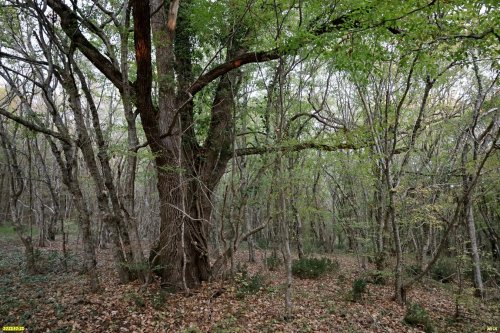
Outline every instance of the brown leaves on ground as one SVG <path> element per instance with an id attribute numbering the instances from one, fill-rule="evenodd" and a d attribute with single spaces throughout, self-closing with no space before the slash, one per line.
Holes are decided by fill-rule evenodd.
<path id="1" fill-rule="evenodd" d="M 260 273 L 264 282 L 251 292 L 246 292 L 241 281 L 220 281 L 207 284 L 187 295 L 181 293 L 172 294 L 160 289 L 157 281 L 146 288 L 137 283 L 119 285 L 113 273 L 110 253 L 106 250 L 100 253 L 100 277 L 103 289 L 100 294 L 88 294 L 84 276 L 75 272 L 29 277 L 18 271 L 3 272 L 0 276 L 0 313 L 3 325 L 9 324 L 24 325 L 31 332 L 363 332 L 423 332 L 420 328 L 410 327 L 403 323 L 406 309 L 391 300 L 393 290 L 391 284 L 383 285 L 369 284 L 367 292 L 360 302 L 353 302 L 350 293 L 353 280 L 364 274 L 352 256 L 337 256 L 340 266 L 339 272 L 314 280 L 295 279 L 293 298 L 293 319 L 284 321 L 284 286 L 285 276 L 283 271 L 269 272 L 261 262 L 250 265 L 245 262 L 246 254 L 240 253 L 236 259 L 245 266 L 248 277 Z M 453 318 L 455 311 L 455 286 L 444 287 L 440 283 L 428 281 L 415 288 L 408 296 L 409 301 L 421 304 L 429 313 L 437 332 L 485 332 L 487 326 L 498 326 L 500 310 L 498 304 L 492 303 L 481 304 L 471 297 L 463 297 L 460 303 L 461 317 L 458 321 Z"/>

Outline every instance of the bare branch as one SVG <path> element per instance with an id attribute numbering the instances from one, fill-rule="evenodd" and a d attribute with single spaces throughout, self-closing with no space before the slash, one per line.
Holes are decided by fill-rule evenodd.
<path id="1" fill-rule="evenodd" d="M 71 144 L 71 139 L 64 135 L 60 133 L 38 125 L 21 117 L 17 116 L 3 108 L 0 107 L 0 114 L 26 127 L 31 130 L 51 136 L 60 140 L 68 144 Z"/>

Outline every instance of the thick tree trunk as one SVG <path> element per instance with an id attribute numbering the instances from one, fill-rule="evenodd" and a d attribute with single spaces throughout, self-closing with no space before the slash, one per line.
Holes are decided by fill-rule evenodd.
<path id="1" fill-rule="evenodd" d="M 160 238 L 158 245 L 152 253 L 158 258 L 153 261 L 155 265 L 159 265 L 163 284 L 174 289 L 189 289 L 197 286 L 203 281 L 207 281 L 210 276 L 210 267 L 208 257 L 207 235 L 208 231 L 207 222 L 211 212 L 211 206 L 208 200 L 204 200 L 200 195 L 200 190 L 194 183 L 189 189 L 189 194 L 178 190 L 178 174 L 170 175 L 164 173 L 159 175 L 158 188 L 162 204 L 160 208 L 161 219 Z"/>
<path id="2" fill-rule="evenodd" d="M 97 266 L 96 253 L 92 235 L 90 212 L 84 202 L 84 198 L 79 186 L 76 182 L 71 182 L 73 183 L 67 184 L 72 195 L 74 203 L 79 215 L 79 225 L 82 233 L 82 237 L 84 257 L 84 269 L 89 279 L 89 287 L 92 292 L 96 292 L 100 289 L 100 285 L 98 277 Z"/>

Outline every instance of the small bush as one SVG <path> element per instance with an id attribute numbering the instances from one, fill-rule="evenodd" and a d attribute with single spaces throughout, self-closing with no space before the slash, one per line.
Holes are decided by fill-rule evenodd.
<path id="1" fill-rule="evenodd" d="M 282 261 L 280 259 L 277 255 L 274 254 L 269 257 L 266 258 L 266 264 L 267 268 L 271 271 L 275 271 L 282 265 Z"/>
<path id="2" fill-rule="evenodd" d="M 488 285 L 488 281 L 493 286 L 500 284 L 500 268 L 497 264 L 490 260 L 481 260 L 481 271 L 483 282 Z M 464 271 L 464 276 L 474 282 L 474 268 L 472 262 L 469 260 L 466 264 Z"/>
<path id="3" fill-rule="evenodd" d="M 353 281 L 352 290 L 352 294 L 354 302 L 355 301 L 361 300 L 366 292 L 367 290 L 367 280 L 366 280 L 362 278 L 358 278 Z"/>
<path id="4" fill-rule="evenodd" d="M 253 294 L 258 292 L 264 288 L 265 284 L 265 278 L 257 272 L 254 276 L 250 276 L 245 272 L 237 272 L 235 278 L 236 283 L 237 282 L 238 286 L 237 293 L 237 297 L 242 298 L 246 295 Z"/>
<path id="5" fill-rule="evenodd" d="M 406 267 L 405 268 L 405 272 L 410 276 L 416 276 L 422 272 L 422 270 L 421 266 L 416 264 L 413 264 Z"/>
<path id="6" fill-rule="evenodd" d="M 262 289 L 264 285 L 264 277 L 258 273 L 242 282 L 242 288 L 241 288 L 245 293 L 252 294 L 256 293 Z"/>
<path id="7" fill-rule="evenodd" d="M 292 271 L 293 275 L 299 278 L 308 279 L 312 279 L 317 278 L 325 273 L 334 271 L 339 268 L 339 264 L 337 261 L 333 261 L 327 258 L 323 258 L 319 259 L 315 258 L 303 258 L 298 260 L 294 260 L 292 264 Z"/>
<path id="8" fill-rule="evenodd" d="M 434 328 L 433 328 L 431 320 L 427 312 L 423 307 L 418 304 L 413 304 L 407 308 L 407 312 L 404 318 L 404 322 L 409 325 L 415 327 L 419 327 L 423 328 L 426 333 L 430 333 L 434 332 Z"/>
<path id="9" fill-rule="evenodd" d="M 66 251 L 66 258 L 61 252 L 57 251 L 47 251 L 42 257 L 40 262 L 45 272 L 58 273 L 73 269 L 77 267 L 80 263 L 78 257 L 70 251 Z"/>
<path id="10" fill-rule="evenodd" d="M 160 290 L 158 293 L 153 296 L 152 305 L 154 309 L 159 310 L 164 306 L 166 302 L 167 292 L 163 290 Z"/>
<path id="11" fill-rule="evenodd" d="M 455 261 L 451 258 L 443 258 L 438 260 L 430 270 L 431 277 L 436 280 L 440 281 L 443 283 L 448 283 L 452 281 L 454 276 L 456 272 L 456 266 Z"/>
<path id="12" fill-rule="evenodd" d="M 146 306 L 145 300 L 144 300 L 142 296 L 134 292 L 130 292 L 128 293 L 127 293 L 125 298 L 130 301 L 132 301 L 135 305 L 137 307 L 141 308 Z"/>
<path id="13" fill-rule="evenodd" d="M 387 264 L 388 254 L 386 251 L 381 252 L 377 253 L 373 259 L 373 261 L 378 270 L 385 268 Z"/>
<path id="14" fill-rule="evenodd" d="M 367 282 L 378 285 L 384 285 L 386 284 L 388 279 L 391 275 L 391 273 L 390 272 L 377 270 L 373 270 L 368 272 L 367 273 Z"/>

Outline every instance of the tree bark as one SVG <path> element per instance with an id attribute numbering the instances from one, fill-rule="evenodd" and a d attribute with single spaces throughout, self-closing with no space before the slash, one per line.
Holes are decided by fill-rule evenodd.
<path id="1" fill-rule="evenodd" d="M 481 263 L 477 239 L 477 234 L 474 219 L 472 201 L 469 193 L 464 199 L 464 220 L 467 226 L 470 242 L 471 252 L 473 267 L 474 285 L 476 290 L 476 294 L 479 298 L 484 296 L 484 289 L 482 276 L 481 269 Z"/>

